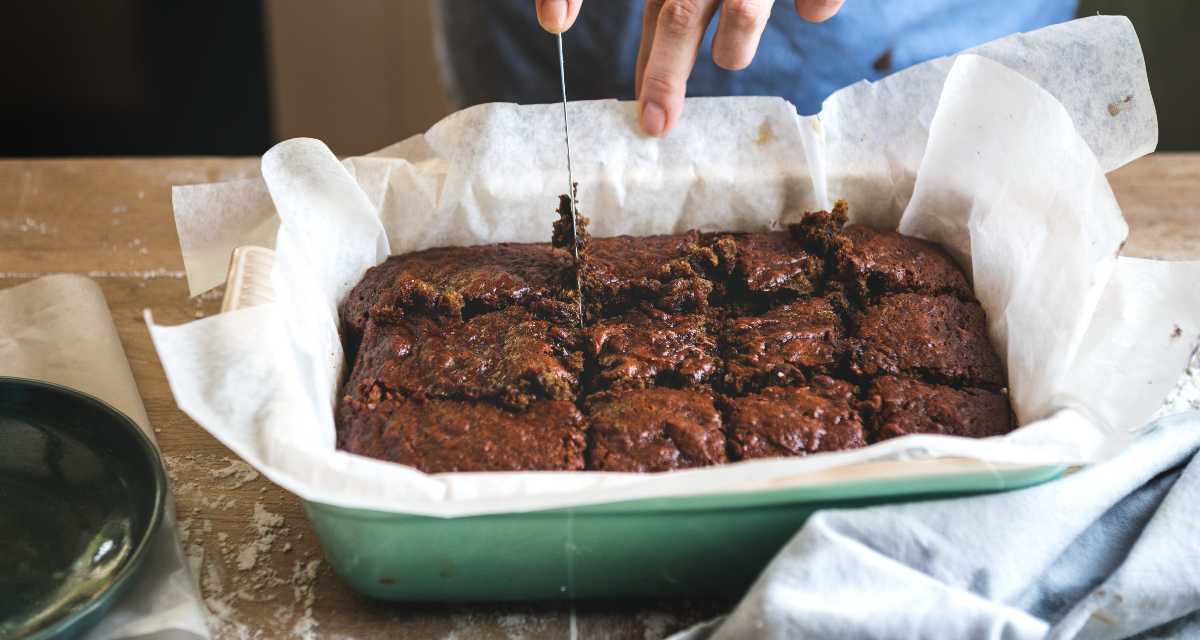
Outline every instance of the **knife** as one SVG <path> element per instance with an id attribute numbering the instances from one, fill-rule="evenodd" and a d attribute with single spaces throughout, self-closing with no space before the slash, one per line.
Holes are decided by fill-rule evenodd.
<path id="1" fill-rule="evenodd" d="M 569 130 L 567 112 L 567 97 L 565 81 L 565 68 L 563 51 L 562 34 L 558 33 L 557 38 L 558 54 L 562 100 L 563 125 L 568 179 L 568 189 L 566 193 L 568 198 L 571 224 L 571 240 L 576 279 L 576 288 L 578 307 L 579 326 L 583 327 L 583 301 L 580 270 L 580 262 L 578 232 L 578 219 L 575 205 L 576 199 L 576 184 L 573 179 L 570 151 Z"/>

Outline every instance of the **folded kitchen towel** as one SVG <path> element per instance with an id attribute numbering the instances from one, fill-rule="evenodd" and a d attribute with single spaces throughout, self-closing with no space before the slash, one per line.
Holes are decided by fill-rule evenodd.
<path id="1" fill-rule="evenodd" d="M 776 557 L 730 615 L 679 634 L 685 640 L 740 638 L 926 638 L 931 639 L 1200 638 L 1200 456 L 1200 411 L 1159 419 L 1124 454 L 1051 483 L 1024 490 L 976 497 L 850 510 L 828 510 L 814 515 Z"/>

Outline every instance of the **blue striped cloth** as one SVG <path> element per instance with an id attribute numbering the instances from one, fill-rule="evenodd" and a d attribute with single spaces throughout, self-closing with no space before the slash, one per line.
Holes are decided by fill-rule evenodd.
<path id="1" fill-rule="evenodd" d="M 730 615 L 679 634 L 681 640 L 741 638 L 1034 639 L 1200 638 L 1200 458 L 1200 411 L 1160 419 L 1122 455 L 1058 480 L 1029 489 L 979 497 L 852 510 L 830 510 L 814 515 L 771 563 Z"/>

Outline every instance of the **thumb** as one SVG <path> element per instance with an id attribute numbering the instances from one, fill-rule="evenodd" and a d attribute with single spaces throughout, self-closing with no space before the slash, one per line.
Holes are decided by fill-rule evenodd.
<path id="1" fill-rule="evenodd" d="M 811 22 L 822 22 L 834 16 L 840 10 L 844 0 L 795 0 L 795 8 L 802 18 Z"/>
<path id="2" fill-rule="evenodd" d="M 543 29 L 551 33 L 561 33 L 567 31 L 574 23 L 580 10 L 582 0 L 535 0 L 535 4 L 538 20 Z"/>

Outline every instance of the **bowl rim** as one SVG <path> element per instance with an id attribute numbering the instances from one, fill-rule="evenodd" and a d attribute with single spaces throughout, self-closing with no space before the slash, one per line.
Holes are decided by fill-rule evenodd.
<path id="1" fill-rule="evenodd" d="M 136 540 L 129 558 L 112 579 L 86 602 L 61 618 L 27 636 L 27 640 L 42 640 L 56 637 L 69 631 L 84 631 L 75 627 L 82 622 L 89 627 L 99 620 L 92 620 L 92 616 L 103 611 L 128 589 L 144 564 L 153 540 L 164 520 L 167 488 L 166 472 L 157 446 L 151 438 L 133 419 L 110 404 L 88 393 L 56 383 L 22 377 L 0 376 L 0 387 L 14 387 L 48 392 L 62 396 L 65 401 L 80 403 L 109 416 L 111 424 L 131 434 L 142 454 L 142 461 L 149 466 L 154 484 L 153 506 L 142 535 Z"/>

